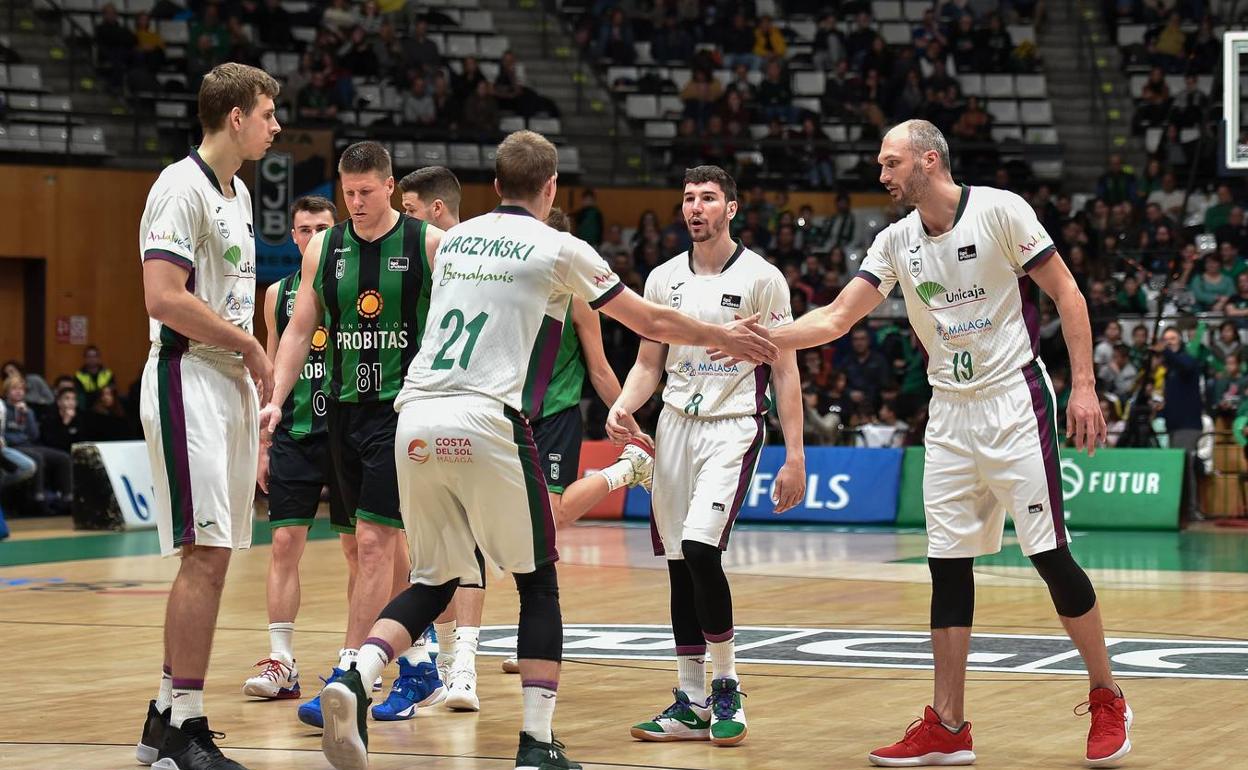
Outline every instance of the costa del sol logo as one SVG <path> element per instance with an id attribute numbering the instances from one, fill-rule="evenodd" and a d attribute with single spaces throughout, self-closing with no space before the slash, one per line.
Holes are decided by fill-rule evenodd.
<path id="1" fill-rule="evenodd" d="M 381 314 L 384 304 L 381 294 L 377 290 L 369 289 L 358 296 L 357 303 L 357 311 L 359 316 L 364 319 L 371 320 L 376 318 Z"/>
<path id="2" fill-rule="evenodd" d="M 430 455 L 427 442 L 420 439 L 414 439 L 408 445 L 407 452 L 409 459 L 418 464 L 423 464 L 428 461 Z"/>
<path id="3" fill-rule="evenodd" d="M 311 338 L 311 347 L 314 352 L 322 352 L 326 349 L 328 338 L 328 330 L 323 326 L 318 326 Z"/>

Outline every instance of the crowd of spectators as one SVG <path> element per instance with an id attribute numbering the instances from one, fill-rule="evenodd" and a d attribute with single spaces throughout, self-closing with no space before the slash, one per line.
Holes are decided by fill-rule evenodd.
<path id="1" fill-rule="evenodd" d="M 124 398 L 118 391 L 111 371 L 101 363 L 98 347 L 90 346 L 85 349 L 82 367 L 73 374 L 57 376 L 51 385 L 39 374 L 24 372 L 18 361 L 7 361 L 0 370 L 0 476 L 0 501 L 15 510 L 31 513 L 69 513 L 72 491 L 70 450 L 76 441 L 112 441 L 141 438 L 142 433 L 138 418 L 138 384 Z"/>
<path id="2" fill-rule="evenodd" d="M 752 170 L 801 178 L 812 187 L 835 185 L 834 144 L 821 130 L 821 122 L 860 125 L 864 141 L 877 138 L 886 126 L 914 117 L 929 119 L 949 135 L 969 177 L 985 181 L 999 160 L 991 145 L 993 120 L 978 97 L 963 94 L 957 75 L 969 73 L 1033 72 L 1040 65 L 1034 44 L 1013 42 L 1005 22 L 1037 14 L 1036 3 L 953 0 L 934 5 L 912 29 L 909 43 L 890 47 L 881 35 L 867 3 L 782 3 L 785 12 L 811 14 L 819 20 L 809 52 L 795 53 L 793 29 L 780 27 L 770 15 L 756 15 L 750 2 L 657 2 L 649 12 L 625 13 L 625 3 L 600 0 L 575 22 L 575 38 L 582 51 L 605 67 L 637 63 L 637 42 L 649 41 L 651 58 L 659 65 L 691 69 L 691 78 L 678 89 L 683 106 L 671 163 L 678 168 L 706 163 L 721 165 L 743 179 Z M 816 107 L 795 105 L 794 72 L 819 72 L 825 82 Z M 612 87 L 654 93 L 676 90 L 676 85 L 643 68 L 637 80 L 617 80 Z M 758 149 L 763 161 L 752 169 L 742 165 L 741 152 Z M 750 125 L 767 125 L 769 132 L 761 140 L 751 135 Z M 715 73 L 730 72 L 725 83 Z"/>
<path id="3" fill-rule="evenodd" d="M 262 52 L 298 54 L 298 68 L 286 77 L 281 100 L 300 124 L 337 123 L 342 113 L 363 110 L 389 112 L 389 116 L 372 125 L 417 129 L 423 136 L 498 139 L 499 118 L 505 115 L 559 117 L 558 105 L 529 87 L 513 52 L 504 52 L 496 75 L 489 79 L 474 56 L 459 60 L 454 68 L 430 33 L 430 25 L 453 30 L 457 22 L 434 7 L 412 2 L 380 4 L 375 0 L 358 3 L 339 0 L 314 5 L 315 10 L 292 15 L 279 0 L 196 0 L 185 10 L 165 0 L 156 0 L 151 12 L 124 19 L 111 3 L 103 5 L 94 33 L 98 66 L 107 83 L 133 94 L 165 92 L 156 75 L 172 66 L 185 75 L 185 93 L 195 93 L 202 76 L 218 64 L 229 60 L 261 67 Z M 176 18 L 189 22 L 185 60 L 171 63 L 155 21 Z M 360 95 L 364 83 L 394 88 L 400 96 L 397 103 L 377 103 Z M 305 43 L 291 33 L 297 24 L 316 28 L 315 39 Z"/>

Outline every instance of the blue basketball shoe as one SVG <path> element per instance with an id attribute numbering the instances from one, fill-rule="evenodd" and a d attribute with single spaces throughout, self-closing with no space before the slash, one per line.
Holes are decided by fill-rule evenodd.
<path id="1" fill-rule="evenodd" d="M 319 693 L 315 698 L 301 705 L 297 711 L 298 718 L 302 723 L 322 729 L 324 725 L 321 703 L 321 697 Z M 338 681 L 345 672 L 335 666 L 329 679 L 321 677 L 322 681 L 327 685 Z"/>
<path id="2" fill-rule="evenodd" d="M 399 721 L 414 718 L 419 707 L 433 706 L 446 698 L 446 690 L 433 663 L 425 661 L 413 665 L 401 656 L 398 660 L 399 666 L 399 673 L 385 702 L 372 707 L 373 718 L 379 721 Z"/>

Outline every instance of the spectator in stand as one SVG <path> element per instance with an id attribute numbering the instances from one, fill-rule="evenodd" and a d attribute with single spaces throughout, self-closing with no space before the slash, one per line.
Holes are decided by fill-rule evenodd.
<path id="1" fill-rule="evenodd" d="M 1218 313 L 1222 312 L 1227 303 L 1236 292 L 1235 284 L 1229 276 L 1223 273 L 1221 256 L 1213 252 L 1204 258 L 1204 271 L 1190 279 L 1188 286 L 1195 301 L 1195 309 L 1199 312 L 1207 312 Z M 1188 270 L 1194 262 L 1187 261 Z"/>
<path id="2" fill-rule="evenodd" d="M 57 511 L 69 502 L 71 489 L 71 464 L 69 455 L 64 452 L 41 445 L 38 418 L 34 411 L 25 401 L 26 390 L 24 381 L 18 377 L 11 377 L 3 384 L 3 393 L 5 416 L 4 442 L 8 448 L 16 450 L 36 463 L 34 499 L 36 503 Z"/>
<path id="3" fill-rule="evenodd" d="M 968 13 L 958 18 L 953 25 L 949 40 L 950 51 L 954 59 L 955 65 L 960 71 L 971 72 L 978 71 L 981 55 L 977 47 L 979 34 L 974 25 L 974 18 Z"/>
<path id="4" fill-rule="evenodd" d="M 482 79 L 477 81 L 475 91 L 464 101 L 460 124 L 464 132 L 483 141 L 491 141 L 497 137 L 500 115 L 499 104 L 492 94 L 489 82 Z"/>
<path id="5" fill-rule="evenodd" d="M 314 70 L 311 74 L 311 80 L 300 92 L 296 100 L 296 111 L 300 118 L 304 120 L 322 122 L 332 122 L 336 120 L 338 109 L 335 92 L 326 82 L 326 74 L 320 70 Z"/>
<path id="6" fill-rule="evenodd" d="M 1115 347 L 1123 342 L 1121 325 L 1118 321 L 1110 319 L 1105 325 L 1103 332 L 1094 348 L 1093 355 L 1093 363 L 1098 370 L 1110 362 Z"/>
<path id="7" fill-rule="evenodd" d="M 0 403 L 0 493 L 9 487 L 23 483 L 35 476 L 37 469 L 36 463 L 24 454 L 15 449 L 8 447 L 5 440 L 7 433 L 7 425 L 6 410 Z"/>
<path id="8" fill-rule="evenodd" d="M 991 141 L 991 116 L 983 109 L 978 96 L 969 96 L 967 102 L 967 106 L 952 127 L 953 134 L 960 139 L 972 142 L 982 142 Z"/>
<path id="9" fill-rule="evenodd" d="M 84 440 L 83 431 L 83 420 L 78 411 L 78 397 L 73 387 L 58 389 L 56 401 L 56 411 L 44 418 L 41 424 L 41 437 L 44 445 L 69 453 L 75 441 Z"/>
<path id="10" fill-rule="evenodd" d="M 255 21 L 260 43 L 266 48 L 278 50 L 289 50 L 295 48 L 296 42 L 292 32 L 293 22 L 290 14 L 284 7 L 281 0 L 265 0 L 264 10 Z"/>
<path id="11" fill-rule="evenodd" d="M 861 394 L 854 399 L 860 401 L 872 399 L 887 385 L 891 384 L 892 376 L 891 367 L 881 354 L 871 349 L 870 334 L 864 326 L 859 326 L 851 333 L 851 353 L 843 368 L 848 380 L 848 388 L 851 394 Z"/>
<path id="12" fill-rule="evenodd" d="M 1219 326 L 1216 334 L 1212 337 L 1209 347 L 1212 354 L 1216 361 L 1222 362 L 1231 355 L 1239 356 L 1243 348 L 1236 324 L 1230 320 L 1224 320 Z"/>
<path id="13" fill-rule="evenodd" d="M 120 402 L 115 386 L 110 385 L 101 390 L 99 397 L 85 416 L 83 426 L 88 441 L 117 441 L 131 438 L 125 412 Z"/>
<path id="14" fill-rule="evenodd" d="M 617 254 L 630 254 L 630 250 L 623 242 L 623 234 L 622 227 L 617 224 L 612 224 L 607 229 L 602 243 L 598 245 L 597 249 L 602 257 L 610 263 Z"/>
<path id="15" fill-rule="evenodd" d="M 1177 179 L 1173 171 L 1166 171 L 1162 177 L 1161 188 L 1150 193 L 1146 199 L 1147 203 L 1156 203 L 1166 216 L 1176 221 L 1182 221 L 1183 215 L 1184 191 L 1177 188 Z"/>
<path id="16" fill-rule="evenodd" d="M 1215 201 L 1205 210 L 1204 225 L 1204 231 L 1211 233 L 1215 233 L 1224 225 L 1228 223 L 1230 214 L 1235 205 L 1231 189 L 1228 183 L 1223 182 L 1218 184 L 1215 193 Z"/>
<path id="17" fill-rule="evenodd" d="M 381 73 L 381 67 L 373 44 L 363 26 L 358 25 L 351 30 L 349 39 L 342 44 L 337 53 L 337 58 L 341 66 L 354 76 L 364 78 L 377 78 Z"/>
<path id="18" fill-rule="evenodd" d="M 765 75 L 757 90 L 756 100 L 764 118 L 768 121 L 778 119 L 786 123 L 795 122 L 797 111 L 792 103 L 793 95 L 789 77 L 780 59 L 772 58 L 767 63 L 764 71 Z"/>
<path id="19" fill-rule="evenodd" d="M 980 34 L 979 49 L 981 53 L 980 63 L 978 70 L 993 73 L 1009 71 L 1011 57 L 1014 50 L 1014 45 L 1011 37 L 998 14 L 992 12 L 987 18 L 985 27 Z"/>
<path id="20" fill-rule="evenodd" d="M 371 43 L 380 74 L 381 79 L 402 82 L 402 74 L 404 70 L 404 58 L 403 44 L 396 32 L 394 24 L 390 21 L 385 21 Z M 440 70 L 435 70 L 438 74 L 442 74 Z"/>
<path id="21" fill-rule="evenodd" d="M 1144 315 L 1148 313 L 1148 300 L 1137 276 L 1133 274 L 1129 274 L 1124 277 L 1122 285 L 1116 296 L 1116 307 L 1119 313 L 1129 315 Z"/>
<path id="22" fill-rule="evenodd" d="M 129 68 L 135 53 L 137 41 L 135 34 L 121 22 L 116 7 L 110 2 L 101 7 L 101 22 L 95 29 L 95 43 L 98 54 L 98 62 L 103 72 L 108 76 L 110 84 L 116 87 L 121 85 L 122 79 Z"/>
<path id="23" fill-rule="evenodd" d="M 509 110 L 528 118 L 538 114 L 542 114 L 553 117 L 559 117 L 559 110 L 553 101 L 537 93 L 525 85 L 514 52 L 509 50 L 504 53 L 500 62 L 500 70 L 494 84 L 493 92 L 501 109 Z"/>
<path id="24" fill-rule="evenodd" d="M 190 39 L 195 43 L 188 52 L 187 61 L 187 69 L 191 82 L 188 84 L 192 90 L 197 90 L 203 77 L 217 65 L 224 62 L 224 55 L 218 52 L 211 35 L 203 34 Z"/>
<path id="25" fill-rule="evenodd" d="M 1159 347 L 1165 367 L 1162 415 L 1164 419 L 1170 447 L 1182 449 L 1187 453 L 1186 473 L 1187 507 L 1193 518 L 1200 518 L 1199 507 L 1196 496 L 1195 453 L 1202 429 L 1203 402 L 1200 385 L 1201 368 L 1197 360 L 1184 349 L 1182 337 L 1177 328 L 1169 327 L 1164 331 Z"/>
<path id="26" fill-rule="evenodd" d="M 43 377 L 36 373 L 25 373 L 19 363 L 15 360 L 8 360 L 0 368 L 0 384 L 12 377 L 18 377 L 26 385 L 26 402 L 38 409 L 51 406 L 55 400 L 54 392 Z"/>
<path id="27" fill-rule="evenodd" d="M 1097 185 L 1097 197 L 1112 206 L 1125 202 L 1132 203 L 1136 200 L 1136 182 L 1135 177 L 1122 169 L 1122 156 L 1117 153 L 1109 155 L 1107 171 L 1100 176 Z"/>
<path id="28" fill-rule="evenodd" d="M 891 120 L 896 123 L 908 120 L 919 115 L 926 101 L 925 91 L 920 81 L 920 76 L 918 71 L 911 69 L 906 72 L 904 82 L 893 97 L 889 114 Z"/>
<path id="29" fill-rule="evenodd" d="M 834 188 L 836 179 L 832 155 L 832 145 L 813 118 L 805 117 L 802 121 L 801 132 L 794 138 L 797 144 L 796 157 L 798 168 L 805 171 L 808 184 L 816 190 Z"/>
<path id="30" fill-rule="evenodd" d="M 82 366 L 74 374 L 74 378 L 81 397 L 81 402 L 90 407 L 100 393 L 101 389 L 112 384 L 112 371 L 100 361 L 100 349 L 90 343 L 82 352 Z"/>
<path id="31" fill-rule="evenodd" d="M 1130 358 L 1130 350 L 1125 344 L 1118 344 L 1113 347 L 1109 361 L 1102 366 L 1098 367 L 1098 377 L 1108 391 L 1114 394 L 1120 402 L 1127 401 L 1135 390 L 1136 382 L 1139 377 L 1139 371 Z"/>
<path id="32" fill-rule="evenodd" d="M 1216 372 L 1211 376 L 1206 377 L 1205 402 L 1213 416 L 1234 416 L 1238 410 L 1239 404 L 1245 392 L 1245 378 L 1238 353 L 1232 354 L 1220 362 Z"/>
<path id="33" fill-rule="evenodd" d="M 221 18 L 219 8 L 216 4 L 209 4 L 204 6 L 201 17 L 196 20 L 192 20 L 189 25 L 189 39 L 197 41 L 206 35 L 210 38 L 214 56 L 223 61 L 228 54 L 230 45 L 230 37 L 227 25 Z"/>
<path id="34" fill-rule="evenodd" d="M 787 44 L 782 33 L 775 25 L 770 15 L 764 15 L 759 19 L 758 24 L 754 31 L 754 41 L 752 51 L 759 60 L 772 59 L 783 59 L 787 53 Z"/>
<path id="35" fill-rule="evenodd" d="M 841 191 L 835 198 L 836 213 L 828 220 L 828 239 L 822 248 L 830 250 L 838 248 L 844 250 L 853 248 L 861 242 L 857 217 L 851 207 L 851 202 L 849 194 Z"/>
<path id="36" fill-rule="evenodd" d="M 633 34 L 632 25 L 625 15 L 623 11 L 617 8 L 603 24 L 600 30 L 596 47 L 596 56 L 617 65 L 632 65 L 635 61 L 637 56 Z"/>
<path id="37" fill-rule="evenodd" d="M 365 31 L 367 35 L 372 36 L 377 35 L 386 21 L 376 0 L 367 0 L 363 4 L 363 9 L 359 20 L 359 24 Z"/>
<path id="38" fill-rule="evenodd" d="M 676 13 L 669 13 L 664 16 L 661 27 L 654 34 L 651 41 L 651 55 L 654 60 L 660 62 L 679 62 L 684 63 L 692 59 L 694 52 L 694 41 L 683 25 L 679 21 Z"/>
<path id="39" fill-rule="evenodd" d="M 160 69 L 165 61 L 165 42 L 162 36 L 156 28 L 149 13 L 140 13 L 136 18 L 135 26 L 136 52 L 134 61 L 135 65 L 154 71 Z"/>
<path id="40" fill-rule="evenodd" d="M 428 22 L 423 18 L 417 20 L 411 36 L 404 40 L 402 45 L 404 61 L 404 67 L 409 70 L 419 69 L 426 70 L 438 67 L 442 64 L 442 57 L 436 43 L 428 37 Z M 467 93 L 475 92 L 475 82 L 468 86 Z M 468 74 L 465 60 L 465 76 L 472 77 Z"/>
<path id="41" fill-rule="evenodd" d="M 434 126 L 437 122 L 438 118 L 436 107 L 425 77 L 422 73 L 418 72 L 412 76 L 409 88 L 402 96 L 402 116 L 404 123 L 424 127 Z"/>
<path id="42" fill-rule="evenodd" d="M 734 70 L 743 66 L 750 70 L 757 69 L 761 60 L 754 54 L 755 30 L 750 26 L 749 21 L 744 12 L 739 10 L 734 15 L 730 26 L 721 34 L 720 47 L 723 53 L 725 65 Z"/>
<path id="43" fill-rule="evenodd" d="M 1229 213 L 1227 223 L 1219 227 L 1215 232 L 1215 236 L 1219 244 L 1230 243 L 1234 245 L 1237 252 L 1241 254 L 1248 251 L 1248 225 L 1245 221 L 1245 215 L 1243 207 L 1236 205 L 1231 208 Z"/>
<path id="44" fill-rule="evenodd" d="M 346 36 L 352 28 L 358 24 L 360 20 L 358 12 L 349 4 L 348 0 L 331 0 L 330 5 L 324 9 L 321 19 L 321 26 L 341 38 Z"/>
<path id="45" fill-rule="evenodd" d="M 1160 159 L 1155 156 L 1150 157 L 1141 176 L 1138 192 L 1141 198 L 1146 198 L 1155 190 L 1160 189 L 1164 172 Z"/>
<path id="46" fill-rule="evenodd" d="M 1198 127 L 1203 127 L 1206 121 L 1210 107 L 1210 97 L 1199 88 L 1197 76 L 1189 70 L 1184 79 L 1184 89 L 1176 98 L 1173 108 L 1174 121 L 1179 128 Z"/>
<path id="47" fill-rule="evenodd" d="M 732 79 L 725 89 L 726 92 L 737 92 L 745 103 L 747 109 L 750 109 L 751 103 L 755 101 L 757 94 L 757 89 L 750 79 L 750 68 L 743 64 L 739 64 L 733 70 Z"/>
<path id="48" fill-rule="evenodd" d="M 846 60 L 848 52 L 845 36 L 840 32 L 838 16 L 834 11 L 825 11 L 819 20 L 812 48 L 813 62 L 817 68 L 824 71 L 833 70 L 842 61 Z"/>
<path id="49" fill-rule="evenodd" d="M 777 228 L 774 242 L 767 253 L 783 271 L 791 266 L 799 271 L 799 278 L 801 265 L 805 260 L 805 253 L 796 245 L 795 231 L 793 225 L 783 225 Z M 808 287 L 807 291 L 809 300 L 810 291 Z"/>
<path id="50" fill-rule="evenodd" d="M 1106 425 L 1106 447 L 1116 447 L 1120 437 L 1125 430 L 1126 424 L 1121 417 L 1121 408 L 1109 398 L 1102 397 L 1099 402 Z"/>
<path id="51" fill-rule="evenodd" d="M 882 129 L 887 121 L 881 106 L 886 98 L 886 92 L 880 82 L 879 72 L 874 69 L 869 69 L 862 80 L 858 82 L 850 97 L 851 103 L 846 105 L 849 112 L 863 122 L 874 127 L 876 134 Z"/>
<path id="52" fill-rule="evenodd" d="M 688 227 L 684 220 L 682 204 L 678 203 L 673 206 L 671 218 L 667 226 L 663 228 L 662 235 L 665 240 L 670 236 L 674 238 L 676 244 L 674 250 L 664 252 L 664 256 L 669 258 L 684 251 L 686 251 L 692 247 L 692 239 L 689 233 Z"/>
<path id="53" fill-rule="evenodd" d="M 717 113 L 725 125 L 736 123 L 749 126 L 752 122 L 750 110 L 745 104 L 745 99 L 741 92 L 734 88 L 727 91 L 717 108 Z"/>
<path id="54" fill-rule="evenodd" d="M 864 57 L 872 49 L 875 38 L 880 37 L 873 27 L 873 21 L 868 10 L 859 10 L 855 18 L 855 26 L 846 39 L 847 57 L 849 59 L 851 68 L 858 70 Z"/>
<path id="55" fill-rule="evenodd" d="M 872 40 L 870 48 L 863 57 L 858 71 L 865 73 L 871 70 L 875 70 L 882 80 L 884 75 L 892 73 L 894 69 L 894 53 L 887 45 L 883 38 L 878 36 Z"/>
<path id="56" fill-rule="evenodd" d="M 596 197 L 593 190 L 588 188 L 582 191 L 580 207 L 573 214 L 575 225 L 575 235 L 597 249 L 603 240 L 604 224 L 603 213 L 596 203 Z"/>
<path id="57" fill-rule="evenodd" d="M 712 113 L 723 92 L 722 85 L 712 75 L 711 70 L 699 67 L 692 70 L 691 78 L 685 85 L 680 94 L 680 98 L 684 104 L 684 116 L 693 118 L 699 126 L 704 126 Z"/>
<path id="58" fill-rule="evenodd" d="M 894 402 L 884 401 L 876 412 L 876 416 L 874 420 L 860 427 L 859 432 L 855 440 L 855 446 L 870 448 L 899 448 L 905 446 L 905 441 L 909 426 L 898 418 Z"/>
<path id="59" fill-rule="evenodd" d="M 1155 63 L 1163 67 L 1170 72 L 1180 72 L 1183 64 L 1182 60 L 1186 50 L 1187 36 L 1181 27 L 1182 20 L 1180 14 L 1176 11 L 1172 11 L 1169 15 L 1165 25 L 1157 35 L 1150 52 Z"/>

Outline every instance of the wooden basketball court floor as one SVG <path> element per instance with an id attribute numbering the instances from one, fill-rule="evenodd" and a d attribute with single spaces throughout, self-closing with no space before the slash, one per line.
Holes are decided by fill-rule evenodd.
<path id="1" fill-rule="evenodd" d="M 635 742 L 627 728 L 666 707 L 673 683 L 664 563 L 651 555 L 646 527 L 617 523 L 581 525 L 560 534 L 562 598 L 567 634 L 555 730 L 573 757 L 594 770 L 644 768 L 715 770 L 866 768 L 868 750 L 895 740 L 931 697 L 930 651 L 925 636 L 929 596 L 921 530 L 739 526 L 727 555 L 735 607 L 749 737 L 739 748 Z M 133 747 L 157 683 L 163 606 L 177 562 L 157 557 L 154 533 L 70 533 L 65 520 L 21 521 L 11 541 L 0 544 L 0 643 L 8 663 L 0 677 L 0 769 L 114 770 L 135 767 Z M 1135 768 L 1243 768 L 1248 745 L 1241 723 L 1248 704 L 1248 540 L 1241 532 L 1088 533 L 1077 536 L 1074 549 L 1098 588 L 1116 667 L 1136 716 L 1133 752 L 1122 765 Z M 979 766 L 1012 769 L 1080 767 L 1088 721 L 1070 711 L 1087 696 L 1077 657 L 1063 638 L 1045 590 L 1008 535 L 1004 553 L 977 561 L 977 624 L 967 691 Z M 236 554 L 227 583 L 205 696 L 212 727 L 227 733 L 221 747 L 251 769 L 328 768 L 319 750 L 319 733 L 296 721 L 297 702 L 259 702 L 241 696 L 241 682 L 268 651 L 264 580 L 268 556 L 266 525 L 260 523 L 256 548 Z M 371 724 L 372 767 L 382 770 L 504 770 L 511 767 L 520 721 L 519 677 L 500 673 L 499 658 L 513 642 L 518 600 L 509 578 L 489 586 L 479 667 L 480 714 L 453 713 L 435 706 L 407 723 Z M 319 520 L 303 563 L 303 604 L 295 640 L 306 696 L 314 695 L 343 641 L 345 567 L 337 546 Z"/>

